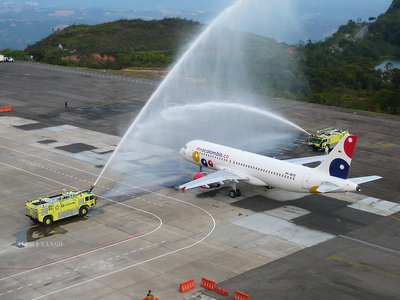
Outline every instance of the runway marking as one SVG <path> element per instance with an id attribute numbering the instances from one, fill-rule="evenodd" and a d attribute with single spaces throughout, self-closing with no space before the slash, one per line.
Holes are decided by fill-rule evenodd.
<path id="1" fill-rule="evenodd" d="M 73 73 L 85 75 L 99 78 L 114 79 L 124 81 L 138 82 L 137 77 L 128 76 L 120 75 L 114 76 L 101 74 L 105 72 L 99 73 L 102 71 L 87 70 L 81 71 L 80 69 L 70 68 L 64 67 L 66 68 L 59 68 L 51 66 L 45 66 L 41 64 L 37 65 L 32 65 L 34 66 L 42 69 L 54 71 L 59 71 L 69 73 Z M 140 83 L 148 85 L 158 85 L 158 82 L 150 80 L 151 79 L 145 79 L 147 80 L 142 80 Z M 25 74 L 24 75 L 28 76 L 31 74 Z"/>
<path id="2" fill-rule="evenodd" d="M 385 147 L 390 146 L 393 144 L 387 143 L 379 142 L 377 144 L 382 146 Z"/>
<path id="3" fill-rule="evenodd" d="M 201 207 L 189 202 L 173 197 L 169 196 L 140 187 L 129 184 L 110 178 L 104 177 L 102 178 L 111 180 L 114 182 L 134 188 L 141 190 L 150 194 L 156 195 L 167 199 L 185 204 L 201 210 L 211 218 L 212 222 L 212 228 L 204 237 L 189 245 L 160 255 L 146 260 L 141 262 L 130 265 L 108 273 L 82 282 L 77 284 L 71 285 L 55 291 L 43 295 L 34 299 L 39 299 L 74 287 L 83 284 L 96 280 L 133 267 L 167 256 L 178 252 L 184 250 L 191 248 L 202 242 L 210 236 L 215 229 L 216 225 L 216 222 L 213 216 L 206 210 Z M 87 174 L 97 176 L 97 175 L 87 171 L 78 169 L 58 162 L 52 161 L 48 159 L 42 158 L 28 153 L 3 146 L 0 146 L 1 147 L 18 152 L 19 152 L 32 157 L 36 157 L 43 160 L 69 168 L 77 170 Z M 144 211 L 119 202 L 114 200 L 103 197 L 100 197 L 115 203 L 129 207 L 140 211 Z M 26 273 L 33 270 L 28 270 L 0 279 L 0 281 Z M 160 228 L 162 224 L 162 220 L 157 216 L 149 212 L 145 212 L 147 213 L 156 216 L 160 220 L 160 224 L 158 228 L 149 233 L 144 235 L 148 235 L 154 232 Z"/>
<path id="4" fill-rule="evenodd" d="M 163 223 L 161 219 L 156 215 L 150 212 L 131 206 L 127 204 L 116 201 L 102 196 L 98 196 L 98 197 L 118 204 L 124 206 L 129 207 L 135 210 L 151 215 L 159 220 L 159 226 L 155 229 L 147 233 L 135 236 L 130 237 L 107 245 L 95 248 L 81 253 L 67 257 L 51 262 L 41 265 L 35 267 L 27 268 L 0 268 L 1 269 L 22 269 L 26 271 L 11 275 L 0 279 L 0 281 L 26 273 L 48 266 L 64 261 L 84 255 L 119 244 L 124 243 L 124 242 L 151 234 L 161 228 Z M 75 188 L 71 186 L 46 177 L 42 176 L 20 168 L 1 162 L 0 164 L 8 166 L 38 177 L 66 186 L 73 188 Z"/>
<path id="5" fill-rule="evenodd" d="M 381 213 L 396 220 L 396 221 L 400 221 L 400 218 L 398 218 L 392 215 L 393 214 L 388 214 L 388 213 L 373 206 L 359 202 L 365 199 L 356 200 L 350 199 L 352 198 L 342 196 L 338 194 L 334 195 L 330 194 L 329 195 L 325 195 L 323 196 L 334 198 L 341 199 L 345 201 L 350 202 L 361 205 L 367 207 L 368 207 Z"/>
<path id="6" fill-rule="evenodd" d="M 111 261 L 111 260 L 119 258 L 121 256 L 115 256 L 109 258 L 105 260 L 101 260 L 97 262 L 78 268 L 74 269 L 71 271 L 66 272 L 57 274 L 58 275 L 51 276 L 47 278 L 32 282 L 28 284 L 26 284 L 14 289 L 6 291 L 0 294 L 1 297 L 1 295 L 11 293 L 24 288 L 32 286 L 38 283 L 42 283 L 44 281 L 48 281 L 55 278 L 65 275 L 67 275 L 73 271 L 73 272 L 77 272 L 81 270 L 83 270 L 91 266 L 94 266 L 105 262 L 106 261 Z M 160 242 L 149 245 L 146 248 L 153 247 L 161 244 L 167 241 L 164 241 L 166 240 Z M 144 249 L 144 248 L 140 248 L 142 249 L 136 249 L 129 252 L 126 254 L 131 254 Z"/>
<path id="7" fill-rule="evenodd" d="M 22 203 L 27 201 L 36 199 L 35 197 L 34 199 L 24 200 L 11 203 L 3 205 L 0 205 L 0 208 L 9 206 Z"/>
<path id="8" fill-rule="evenodd" d="M 45 198 L 50 195 L 54 194 L 56 193 L 49 193 L 45 195 L 47 196 L 32 198 L 25 200 L 23 200 L 7 204 L 3 205 L 0 205 L 0 208 L 14 205 L 26 202 L 35 200 L 39 198 Z M 89 185 L 85 185 L 80 187 L 77 187 L 77 189 L 83 189 L 91 186 L 90 183 Z M 104 181 L 102 181 L 101 184 L 104 184 Z M 1 152 L 0 155 L 2 155 Z"/>
<path id="9" fill-rule="evenodd" d="M 76 180 L 81 181 L 85 181 L 89 183 L 90 184 L 83 187 L 92 186 L 91 185 L 89 180 L 84 180 L 75 176 L 67 174 L 63 172 L 54 170 L 43 166 L 37 163 L 33 163 L 24 159 L 20 158 L 13 157 L 13 156 L 2 153 L 0 153 L 0 155 L 1 155 L 10 159 L 20 161 L 33 166 L 36 167 L 41 168 L 47 171 L 56 173 L 61 175 L 65 177 L 69 177 Z M 104 184 L 104 181 L 101 182 L 96 184 L 103 187 L 109 190 L 111 190 L 120 194 L 125 195 L 129 197 L 135 198 L 135 195 L 132 194 L 132 195 L 122 192 L 119 190 L 112 189 L 104 186 L 101 184 Z M 152 204 L 156 206 L 162 207 L 162 205 L 158 203 L 148 200 L 143 199 L 139 197 L 137 199 L 141 200 L 148 203 Z M 17 204 L 17 201 L 16 203 L 4 205 L 6 206 L 10 205 Z M 75 188 L 77 189 L 81 189 L 82 187 L 78 187 L 80 188 Z M 33 200 L 36 199 L 35 197 Z"/>
<path id="10" fill-rule="evenodd" d="M 339 237 L 345 238 L 353 241 L 368 245 L 372 247 L 378 248 L 383 250 L 398 254 L 400 254 L 400 251 L 395 250 L 390 248 L 388 248 L 375 244 L 364 241 L 354 238 L 342 235 L 339 235 Z"/>
<path id="11" fill-rule="evenodd" d="M 372 271 L 379 274 L 396 279 L 400 279 L 400 276 L 389 273 L 385 271 L 380 270 L 369 266 L 364 265 L 354 262 L 341 258 L 334 256 L 328 256 L 331 258 L 338 261 L 342 262 L 358 267 L 371 271 Z"/>

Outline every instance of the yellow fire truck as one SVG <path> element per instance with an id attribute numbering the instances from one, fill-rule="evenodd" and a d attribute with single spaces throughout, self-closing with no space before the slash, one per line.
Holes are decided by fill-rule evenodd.
<path id="1" fill-rule="evenodd" d="M 91 191 L 91 190 L 83 190 L 69 191 L 56 195 L 50 197 L 37 199 L 38 200 L 28 201 L 25 205 L 25 215 L 29 217 L 32 220 L 42 223 L 47 226 L 51 225 L 55 221 L 79 214 L 79 215 L 83 216 L 87 214 L 89 207 L 95 207 L 97 198 Z"/>
<path id="2" fill-rule="evenodd" d="M 350 133 L 346 130 L 330 129 L 323 129 L 325 130 L 316 131 L 318 132 L 314 135 L 310 135 L 308 139 L 308 145 L 314 149 L 312 150 L 315 150 L 328 148 L 329 151 L 332 150 L 341 139 L 344 135 L 349 134 Z"/>

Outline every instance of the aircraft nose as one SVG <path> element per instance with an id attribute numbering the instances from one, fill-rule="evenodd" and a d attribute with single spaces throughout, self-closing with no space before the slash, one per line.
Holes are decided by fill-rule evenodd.
<path id="1" fill-rule="evenodd" d="M 185 152 L 185 149 L 182 147 L 179 151 L 180 155 L 183 156 L 184 156 Z"/>

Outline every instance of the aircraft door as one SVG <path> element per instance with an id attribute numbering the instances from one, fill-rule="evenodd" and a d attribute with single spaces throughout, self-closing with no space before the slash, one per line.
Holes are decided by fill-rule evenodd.
<path id="1" fill-rule="evenodd" d="M 310 173 L 307 173 L 303 175 L 302 186 L 303 188 L 308 189 L 310 188 L 310 182 L 309 184 L 310 178 Z"/>

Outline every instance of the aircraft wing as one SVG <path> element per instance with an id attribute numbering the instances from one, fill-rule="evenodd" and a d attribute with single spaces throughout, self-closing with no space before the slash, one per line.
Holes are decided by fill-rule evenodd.
<path id="1" fill-rule="evenodd" d="M 349 178 L 348 180 L 358 184 L 360 184 L 376 180 L 383 178 L 380 176 L 372 175 L 374 176 L 369 176 L 353 178 Z"/>
<path id="2" fill-rule="evenodd" d="M 207 186 L 214 183 L 219 183 L 223 184 L 224 181 L 232 181 L 247 180 L 248 178 L 242 175 L 236 174 L 227 170 L 225 170 L 221 169 L 221 170 L 216 171 L 198 179 L 191 181 L 180 186 L 179 187 L 184 193 L 186 189 L 191 189 L 196 187 Z"/>
<path id="3" fill-rule="evenodd" d="M 328 155 L 321 155 L 319 156 L 315 156 L 300 158 L 290 159 L 284 160 L 284 161 L 292 163 L 301 165 L 316 162 L 320 162 L 324 160 L 327 156 Z"/>

